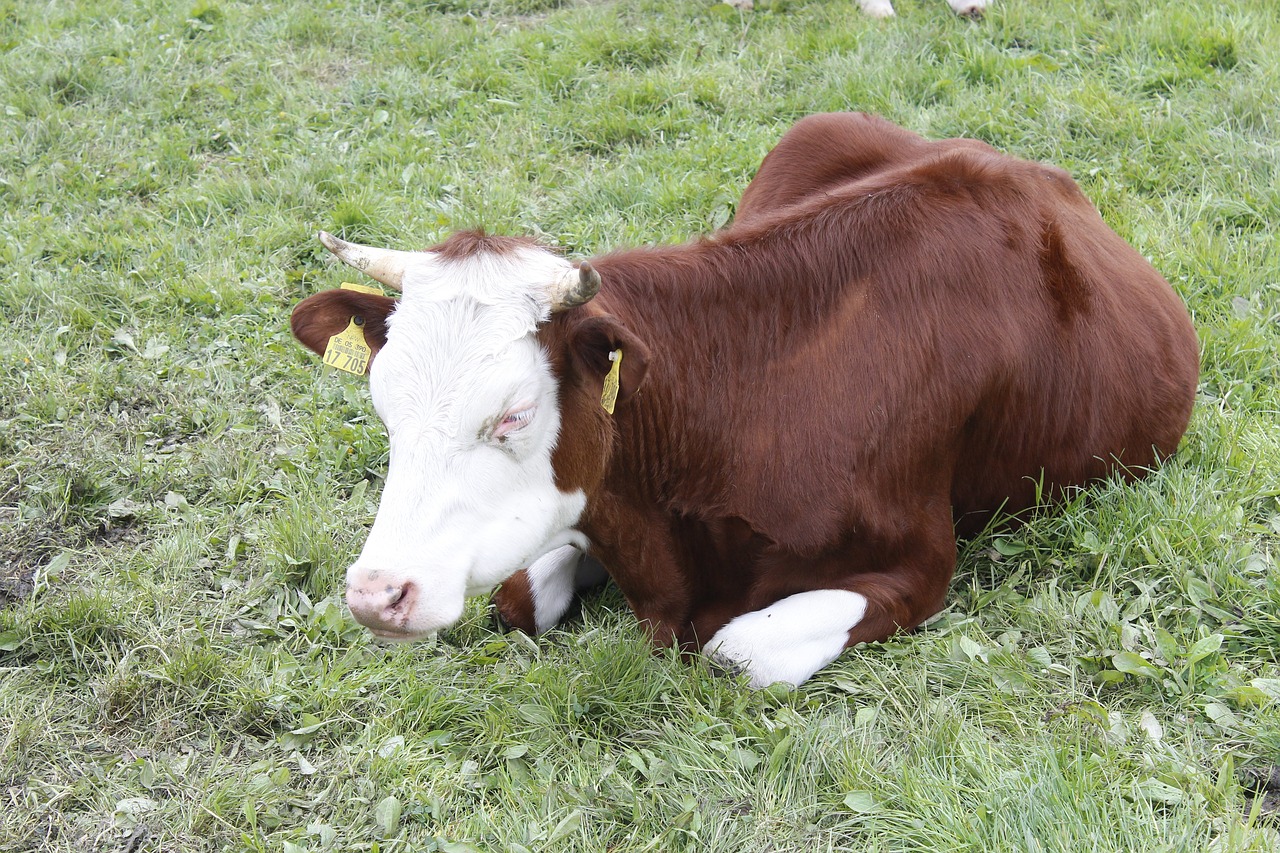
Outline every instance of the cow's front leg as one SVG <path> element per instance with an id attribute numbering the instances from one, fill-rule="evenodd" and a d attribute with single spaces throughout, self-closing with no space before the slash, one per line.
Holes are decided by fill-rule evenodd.
<path id="1" fill-rule="evenodd" d="M 948 0 L 949 4 L 955 13 L 961 16 L 974 19 L 978 19 L 982 17 L 988 4 L 988 0 Z"/>
<path id="2" fill-rule="evenodd" d="M 849 575 L 830 587 L 791 594 L 765 607 L 737 616 L 718 629 L 703 649 L 722 666 L 748 674 L 752 688 L 761 688 L 778 681 L 798 685 L 837 658 L 843 649 L 862 642 L 879 642 L 902 630 L 912 630 L 942 608 L 955 563 L 955 543 L 949 505 L 933 513 L 921 511 L 919 524 L 894 549 L 900 560 L 880 571 L 860 571 Z M 865 565 L 869 560 L 867 554 L 854 551 L 847 555 L 850 565 Z"/>
<path id="3" fill-rule="evenodd" d="M 886 18 L 894 16 L 894 11 L 891 0 L 859 0 L 859 4 L 863 12 L 871 17 L 880 18 Z"/>
<path id="4" fill-rule="evenodd" d="M 794 594 L 765 608 L 740 615 L 721 628 L 704 646 L 712 660 L 728 669 L 748 674 L 752 688 L 761 689 L 778 681 L 799 685 L 838 657 L 847 644 L 852 630 L 863 620 L 867 610 L 867 599 L 860 593 L 843 590 L 823 589 Z"/>
<path id="5" fill-rule="evenodd" d="M 565 615 L 578 591 L 600 585 L 608 577 L 602 565 L 573 546 L 564 546 L 548 553 L 504 582 L 493 596 L 496 614 L 501 623 L 532 635 L 541 634 L 558 624 Z"/>

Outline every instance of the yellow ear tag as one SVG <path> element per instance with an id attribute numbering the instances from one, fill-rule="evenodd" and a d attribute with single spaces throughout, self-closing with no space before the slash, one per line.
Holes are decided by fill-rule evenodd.
<path id="1" fill-rule="evenodd" d="M 357 375 L 366 374 L 372 351 L 366 342 L 363 331 L 363 318 L 353 316 L 347 328 L 329 339 L 323 358 L 325 364 L 340 370 Z"/>
<path id="2" fill-rule="evenodd" d="M 371 349 L 367 344 L 363 331 L 363 318 L 353 317 L 345 330 L 329 339 L 323 358 L 325 364 L 340 370 L 357 375 L 366 374 L 371 355 Z M 340 288 L 368 294 L 383 295 L 381 290 L 373 287 L 344 281 Z"/>
<path id="3" fill-rule="evenodd" d="M 610 416 L 614 413 L 616 402 L 620 387 L 619 371 L 623 355 L 622 349 L 616 349 L 609 354 L 609 358 L 612 363 L 610 370 L 604 378 L 601 405 Z"/>
<path id="4" fill-rule="evenodd" d="M 384 295 L 381 289 L 370 286 L 349 282 L 342 282 L 340 286 L 342 289 L 346 289 L 362 293 L 378 295 Z"/>

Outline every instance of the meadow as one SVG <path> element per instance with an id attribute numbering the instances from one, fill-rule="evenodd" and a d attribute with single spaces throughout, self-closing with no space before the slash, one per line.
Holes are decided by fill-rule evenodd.
<path id="1" fill-rule="evenodd" d="M 1268 0 L 997 0 L 982 22 L 956 19 L 941 0 L 897 0 L 898 18 L 873 22 L 847 0 L 759 0 L 751 13 L 706 1 L 453 0 L 318 2 L 0 0 L 0 851 L 726 851 L 1259 851 L 1280 849 L 1280 102 L 1280 5 Z M 1101 483 L 1023 527 L 966 541 L 945 612 L 917 633 L 852 650 L 801 688 L 758 690 L 649 647 L 616 590 L 586 598 L 579 620 L 538 639 L 496 631 L 487 601 L 473 601 L 459 626 L 422 645 L 380 646 L 343 611 L 342 577 L 372 521 L 388 459 L 363 379 L 328 370 L 290 338 L 287 317 L 299 299 L 348 279 L 313 238 L 318 228 L 375 245 L 418 248 L 464 226 L 535 236 L 575 257 L 640 243 L 681 241 L 723 225 L 763 155 L 794 120 L 813 111 L 874 111 L 929 137 L 965 136 L 1069 169 L 1111 226 L 1160 268 L 1189 306 L 1202 344 L 1202 377 L 1192 423 L 1178 455 L 1140 484 Z"/>

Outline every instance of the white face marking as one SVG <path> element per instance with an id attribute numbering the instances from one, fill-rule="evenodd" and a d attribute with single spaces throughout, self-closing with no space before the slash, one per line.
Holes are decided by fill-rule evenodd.
<path id="1" fill-rule="evenodd" d="M 358 560 L 347 570 L 348 602 L 355 617 L 382 636 L 409 639 L 446 627 L 461 615 L 464 596 L 482 594 L 549 551 L 567 543 L 586 542 L 573 528 L 586 502 L 582 492 L 564 493 L 556 489 L 551 459 L 560 423 L 556 383 L 533 332 L 548 316 L 547 286 L 565 274 L 571 264 L 545 250 L 530 247 L 449 262 L 428 251 L 412 261 L 404 274 L 404 296 L 389 319 L 387 342 L 372 363 L 370 377 L 372 401 L 390 436 L 390 464 L 377 518 Z"/>
<path id="2" fill-rule="evenodd" d="M 865 615 L 867 599 L 859 593 L 841 590 L 818 590 L 791 595 L 766 608 L 738 616 L 718 631 L 705 646 L 706 652 L 714 659 L 742 669 L 749 675 L 751 688 L 760 689 L 779 681 L 799 685 L 836 658 L 844 648 L 849 632 Z"/>

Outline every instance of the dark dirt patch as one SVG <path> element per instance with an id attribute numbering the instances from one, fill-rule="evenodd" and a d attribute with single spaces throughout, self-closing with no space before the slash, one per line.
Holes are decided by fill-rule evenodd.
<path id="1" fill-rule="evenodd" d="M 152 837 L 152 833 L 148 826 L 144 824 L 138 824 L 128 836 L 121 840 L 119 846 L 116 848 L 119 853 L 136 853 L 142 849 Z"/>
<path id="2" fill-rule="evenodd" d="M 36 568 L 48 553 L 40 553 L 33 549 L 19 547 L 0 550 L 0 607 L 5 607 L 20 602 L 30 595 L 34 587 L 34 576 Z M 0 534 L 7 532 L 0 528 Z"/>
<path id="3" fill-rule="evenodd" d="M 27 598 L 33 592 L 36 570 L 64 551 L 89 546 L 118 546 L 142 541 L 144 529 L 141 519 L 134 513 L 109 515 L 91 527 L 80 525 L 60 525 L 39 521 L 11 526 L 0 509 L 0 591 L 0 607 L 10 606 Z"/>
<path id="4" fill-rule="evenodd" d="M 1254 795 L 1249 806 L 1250 810 L 1256 807 L 1260 816 L 1267 821 L 1274 823 L 1280 822 L 1280 766 L 1266 766 L 1241 768 L 1238 772 L 1238 778 L 1241 786 Z"/>
<path id="5" fill-rule="evenodd" d="M 29 526 L 12 528 L 0 524 L 0 542 L 4 543 L 0 550 L 0 578 L 12 579 L 32 574 L 37 567 L 64 548 L 72 544 L 73 540 L 68 537 L 54 535 L 49 531 Z"/>
<path id="6" fill-rule="evenodd" d="M 1274 766 L 1253 767 L 1241 768 L 1239 772 L 1239 780 L 1242 786 L 1249 790 L 1256 792 L 1269 791 L 1280 791 L 1280 766 Z"/>
<path id="7" fill-rule="evenodd" d="M 99 521 L 97 526 L 84 535 L 84 544 L 113 545 L 135 543 L 141 540 L 144 526 L 139 513 L 141 508 L 132 504 L 126 507 L 121 507 L 114 503 L 108 510 L 106 516 Z"/>
<path id="8" fill-rule="evenodd" d="M 0 564 L 0 607 L 4 607 L 21 601 L 31 594 L 34 587 L 33 580 L 34 570 L 16 570 L 11 574 L 8 565 Z"/>

